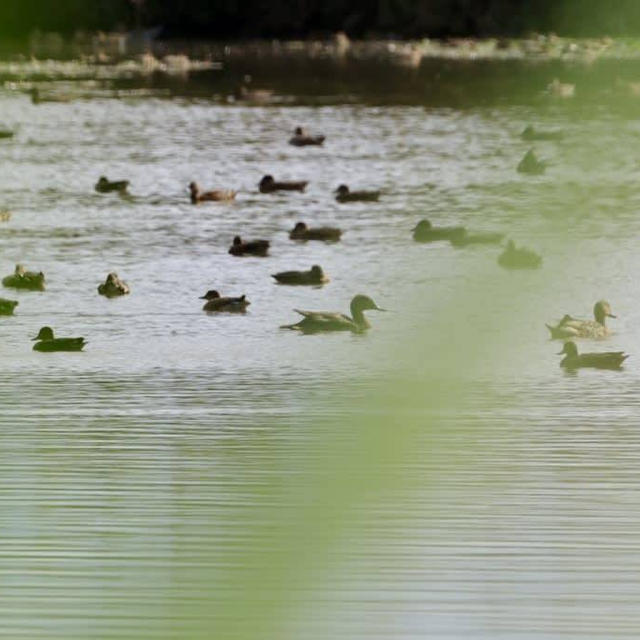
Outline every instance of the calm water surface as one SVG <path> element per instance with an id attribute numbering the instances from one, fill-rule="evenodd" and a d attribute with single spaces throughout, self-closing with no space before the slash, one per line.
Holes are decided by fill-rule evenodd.
<path id="1" fill-rule="evenodd" d="M 220 602 L 234 597 L 228 579 L 252 568 L 248 548 L 268 556 L 278 537 L 260 537 L 262 509 L 287 512 L 294 522 L 304 519 L 305 498 L 295 499 L 282 487 L 304 485 L 309 459 L 319 462 L 336 447 L 358 445 L 357 411 L 393 372 L 410 373 L 418 390 L 421 370 L 437 378 L 446 352 L 471 335 L 470 380 L 461 387 L 465 403 L 451 402 L 432 428 L 428 384 L 413 396 L 424 431 L 412 430 L 407 455 L 389 458 L 387 489 L 350 505 L 362 522 L 336 532 L 336 542 L 318 544 L 322 574 L 306 575 L 306 564 L 279 594 L 290 606 L 280 638 L 635 638 L 640 633 L 638 422 L 640 367 L 640 306 L 637 301 L 640 119 L 635 109 L 615 109 L 609 102 L 469 105 L 457 109 L 416 104 L 381 106 L 346 98 L 324 106 L 249 107 L 199 99 L 88 100 L 33 106 L 23 95 L 0 93 L 0 120 L 18 134 L 0 145 L 0 204 L 14 213 L 0 228 L 0 270 L 5 276 L 18 261 L 47 274 L 46 293 L 2 293 L 20 301 L 15 317 L 0 321 L 0 637 L 13 638 L 170 638 L 231 636 Z M 580 348 L 621 348 L 633 354 L 624 372 L 562 373 L 543 324 L 566 313 L 588 316 L 595 301 L 605 296 L 613 305 L 615 334 L 605 343 Z M 543 270 L 508 274 L 496 266 L 497 247 L 455 250 L 446 244 L 428 246 L 412 243 L 409 230 L 421 219 L 503 232 L 544 254 Z M 366 336 L 337 335 L 302 337 L 277 327 L 295 320 L 294 308 L 347 310 L 350 298 L 362 291 L 391 312 L 369 315 L 374 329 Z M 527 147 L 517 136 L 525 123 L 565 130 L 563 142 L 535 146 L 551 165 L 546 177 L 523 178 L 513 168 Z M 83 354 L 36 354 L 28 339 L 47 323 L 62 335 L 84 335 L 90 343 Z M 197 297 L 211 288 L 252 300 L 246 316 L 206 316 Z M 322 289 L 276 286 L 268 274 L 318 263 L 332 280 Z M 286 233 L 298 221 L 341 226 L 346 231 L 340 244 L 293 243 Z M 236 203 L 194 206 L 187 199 L 188 182 L 240 190 Z M 337 205 L 330 192 L 340 183 L 384 190 L 380 204 Z M 271 257 L 236 259 L 226 253 L 236 233 L 272 241 Z M 256 185 L 263 174 L 311 181 L 306 194 L 260 195 Z M 112 269 L 131 284 L 132 295 L 114 301 L 97 296 L 96 287 Z M 285 142 L 298 123 L 328 136 L 323 149 L 296 149 Z M 100 174 L 132 180 L 131 199 L 96 194 L 92 187 Z M 298 557 L 283 555 L 294 575 Z"/>

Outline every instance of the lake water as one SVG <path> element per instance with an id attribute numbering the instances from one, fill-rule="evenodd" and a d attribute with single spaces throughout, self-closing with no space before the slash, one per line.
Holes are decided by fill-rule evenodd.
<path id="1" fill-rule="evenodd" d="M 0 142 L 0 205 L 14 212 L 10 222 L 0 224 L 0 275 L 9 274 L 17 261 L 47 274 L 46 293 L 2 291 L 20 303 L 14 316 L 0 320 L 0 637 L 13 638 L 498 638 L 636 638 L 640 629 L 639 474 L 640 307 L 635 290 L 640 222 L 638 98 L 625 97 L 613 70 L 560 69 L 566 78 L 580 80 L 574 100 L 559 101 L 540 94 L 559 69 L 519 65 L 442 67 L 442 86 L 432 64 L 423 72 L 374 73 L 280 79 L 279 92 L 300 97 L 271 107 L 226 103 L 231 78 L 205 74 L 162 95 L 117 100 L 88 95 L 67 104 L 34 104 L 15 90 L 0 92 L 0 122 L 17 131 L 13 139 Z M 580 343 L 581 350 L 624 349 L 632 355 L 622 372 L 563 373 L 544 325 L 568 313 L 587 317 L 600 297 L 612 304 L 614 334 L 604 343 Z M 499 230 L 544 255 L 542 270 L 506 273 L 496 265 L 499 247 L 456 248 L 413 243 L 410 229 L 424 216 L 441 225 L 462 224 L 479 231 Z M 370 315 L 370 334 L 303 336 L 277 328 L 296 319 L 295 308 L 346 311 L 355 293 L 367 293 L 390 312 Z M 518 136 L 526 123 L 564 131 L 564 140 L 534 145 L 551 166 L 543 177 L 522 177 L 514 168 L 528 147 Z M 89 344 L 82 354 L 39 354 L 29 340 L 45 324 L 61 335 L 84 335 Z M 275 286 L 269 273 L 321 264 L 332 282 L 321 288 Z M 340 226 L 346 232 L 339 244 L 293 243 L 286 233 L 299 221 Z M 206 315 L 198 298 L 211 288 L 252 301 L 246 316 Z M 186 186 L 193 179 L 204 186 L 239 189 L 234 203 L 190 205 Z M 380 203 L 338 205 L 330 192 L 340 183 L 383 190 Z M 226 251 L 235 234 L 272 241 L 269 258 L 233 258 Z M 305 194 L 261 195 L 256 185 L 263 174 L 310 181 Z M 96 287 L 113 269 L 131 285 L 132 295 L 111 301 L 97 295 Z M 323 148 L 298 149 L 286 144 L 292 128 L 301 124 L 328 137 Z M 92 185 L 100 175 L 131 180 L 131 198 L 96 194 Z"/>

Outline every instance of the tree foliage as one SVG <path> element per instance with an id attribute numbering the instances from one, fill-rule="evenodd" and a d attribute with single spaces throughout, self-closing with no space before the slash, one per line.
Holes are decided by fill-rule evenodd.
<path id="1" fill-rule="evenodd" d="M 143 25 L 163 25 L 168 35 L 189 35 L 218 38 L 257 37 L 298 37 L 344 30 L 355 37 L 370 34 L 408 36 L 518 35 L 530 31 L 553 31 L 570 35 L 631 34 L 640 32 L 640 2 L 636 0 L 484 0 L 90 0 L 1 0 L 0 5 L 0 33 L 17 37 L 33 30 L 69 32 L 77 30 L 132 28 L 139 16 Z"/>

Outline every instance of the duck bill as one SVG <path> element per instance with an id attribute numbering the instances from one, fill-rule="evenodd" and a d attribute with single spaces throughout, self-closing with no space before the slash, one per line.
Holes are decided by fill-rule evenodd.
<path id="1" fill-rule="evenodd" d="M 606 315 L 610 318 L 617 319 L 617 316 L 613 314 L 610 314 L 610 313 Z"/>
<path id="2" fill-rule="evenodd" d="M 383 312 L 387 312 L 388 310 L 376 306 L 375 309 L 375 310 Z"/>
<path id="3" fill-rule="evenodd" d="M 562 351 L 557 353 L 556 355 L 565 355 L 566 352 L 563 349 Z"/>
<path id="4" fill-rule="evenodd" d="M 38 336 L 35 337 L 30 339 L 32 341 L 39 341 L 41 338 Z"/>

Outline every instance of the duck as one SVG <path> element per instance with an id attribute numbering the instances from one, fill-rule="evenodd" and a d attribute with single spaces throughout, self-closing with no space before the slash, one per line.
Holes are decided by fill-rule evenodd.
<path id="1" fill-rule="evenodd" d="M 251 103 L 262 104 L 268 104 L 274 102 L 274 91 L 270 89 L 259 89 L 249 88 L 249 85 L 253 82 L 252 75 L 245 75 L 241 84 L 237 86 L 234 92 L 234 96 L 235 100 Z"/>
<path id="2" fill-rule="evenodd" d="M 207 201 L 229 201 L 235 199 L 237 192 L 232 190 L 214 190 L 203 192 L 201 192 L 197 183 L 193 182 L 189 184 L 191 203 L 196 204 Z"/>
<path id="3" fill-rule="evenodd" d="M 106 193 L 117 192 L 121 194 L 126 194 L 129 184 L 129 180 L 109 181 L 105 176 L 101 176 L 95 186 L 95 190 L 100 193 Z"/>
<path id="4" fill-rule="evenodd" d="M 573 370 L 580 368 L 590 368 L 619 370 L 624 362 L 629 356 L 623 352 L 604 352 L 579 354 L 575 342 L 571 341 L 566 341 L 563 350 L 557 354 L 566 356 L 561 360 L 560 366 L 566 369 Z"/>
<path id="5" fill-rule="evenodd" d="M 606 324 L 606 318 L 617 318 L 611 312 L 611 308 L 608 302 L 604 300 L 597 301 L 593 308 L 594 320 L 580 320 L 566 314 L 556 326 L 546 324 L 551 334 L 552 339 L 586 338 L 595 339 L 599 339 L 604 338 L 610 335 L 610 331 Z"/>
<path id="6" fill-rule="evenodd" d="M 504 251 L 498 258 L 498 264 L 504 268 L 515 269 L 532 269 L 540 267 L 542 263 L 542 257 L 531 250 L 524 248 L 517 248 L 511 239 L 507 245 Z"/>
<path id="7" fill-rule="evenodd" d="M 322 227 L 310 228 L 303 222 L 298 222 L 290 232 L 289 235 L 290 239 L 306 241 L 310 240 L 331 241 L 335 242 L 340 240 L 342 232 L 340 229 L 333 227 Z"/>
<path id="8" fill-rule="evenodd" d="M 16 266 L 13 274 L 3 278 L 2 282 L 3 286 L 11 288 L 23 289 L 41 291 L 45 291 L 45 276 L 43 272 L 37 272 L 26 271 L 23 265 L 19 264 Z"/>
<path id="9" fill-rule="evenodd" d="M 13 315 L 15 307 L 17 307 L 19 303 L 17 301 L 1 298 L 0 299 L 0 315 L 8 316 Z"/>
<path id="10" fill-rule="evenodd" d="M 378 201 L 380 196 L 380 191 L 369 191 L 363 190 L 351 192 L 348 185 L 342 184 L 335 190 L 336 199 L 339 203 L 354 202 L 367 202 Z"/>
<path id="11" fill-rule="evenodd" d="M 558 78 L 554 78 L 552 82 L 548 84 L 546 89 L 547 93 L 553 96 L 561 98 L 570 98 L 574 97 L 575 93 L 575 84 L 569 83 L 564 83 L 560 82 Z"/>
<path id="12" fill-rule="evenodd" d="M 238 297 L 221 297 L 217 290 L 210 290 L 199 299 L 207 300 L 202 309 L 207 312 L 220 312 L 241 313 L 245 313 L 247 308 L 250 304 L 245 295 Z"/>
<path id="13" fill-rule="evenodd" d="M 517 172 L 520 173 L 532 175 L 540 175 L 544 173 L 546 169 L 546 162 L 539 160 L 535 154 L 533 149 L 529 149 L 521 160 L 517 166 Z"/>
<path id="14" fill-rule="evenodd" d="M 13 137 L 14 136 L 14 132 L 10 130 L 6 129 L 0 129 L 0 139 L 9 139 Z"/>
<path id="15" fill-rule="evenodd" d="M 303 192 L 308 184 L 308 181 L 275 181 L 272 175 L 265 175 L 261 180 L 259 184 L 259 189 L 261 193 L 271 193 L 282 190 L 287 191 L 298 191 Z"/>
<path id="16" fill-rule="evenodd" d="M 288 329 L 300 331 L 307 334 L 312 333 L 342 331 L 350 331 L 354 333 L 362 333 L 371 327 L 364 315 L 364 311 L 369 310 L 386 311 L 381 308 L 369 297 L 365 295 L 359 294 L 353 297 L 350 305 L 351 317 L 337 312 L 307 311 L 295 309 L 293 310 L 304 317 L 298 323 L 280 326 L 284 329 Z"/>
<path id="17" fill-rule="evenodd" d="M 65 338 L 55 338 L 53 330 L 50 327 L 46 326 L 41 328 L 38 335 L 31 340 L 36 342 L 32 350 L 44 352 L 65 351 L 81 351 L 87 343 L 83 337 Z"/>
<path id="18" fill-rule="evenodd" d="M 63 94 L 51 93 L 43 95 L 37 87 L 32 87 L 27 93 L 31 96 L 31 100 L 33 104 L 39 104 L 48 102 L 51 103 L 67 103 L 72 100 L 71 96 Z"/>
<path id="19" fill-rule="evenodd" d="M 10 220 L 12 215 L 10 211 L 6 210 L 0 210 L 0 222 L 7 222 Z"/>
<path id="20" fill-rule="evenodd" d="M 329 282 L 329 278 L 324 273 L 322 268 L 318 265 L 313 265 L 309 271 L 298 271 L 294 270 L 281 272 L 271 275 L 279 284 L 294 285 L 321 285 Z"/>
<path id="21" fill-rule="evenodd" d="M 464 228 L 460 228 L 451 235 L 449 239 L 451 244 L 456 247 L 463 247 L 471 245 L 488 244 L 499 244 L 504 239 L 504 234 L 495 232 L 475 233 L 470 233 Z"/>
<path id="22" fill-rule="evenodd" d="M 98 293 L 109 298 L 128 294 L 130 293 L 130 289 L 128 285 L 118 277 L 117 273 L 111 271 L 108 275 L 104 283 L 98 286 Z"/>
<path id="23" fill-rule="evenodd" d="M 424 243 L 445 240 L 450 240 L 453 236 L 458 236 L 462 233 L 466 233 L 465 227 L 433 227 L 430 221 L 426 219 L 423 219 L 412 229 L 413 233 L 413 238 L 415 241 Z"/>
<path id="24" fill-rule="evenodd" d="M 300 147 L 305 146 L 322 146 L 325 140 L 325 135 L 309 135 L 304 128 L 296 126 L 293 137 L 289 140 L 289 144 Z"/>
<path id="25" fill-rule="evenodd" d="M 243 242 L 240 236 L 234 236 L 233 243 L 229 250 L 230 254 L 235 256 L 250 255 L 260 256 L 262 257 L 267 256 L 270 243 L 266 240 L 258 240 Z"/>
<path id="26" fill-rule="evenodd" d="M 557 141 L 563 138 L 563 131 L 541 131 L 534 129 L 532 125 L 527 125 L 520 135 L 521 139 L 525 141 Z"/>

